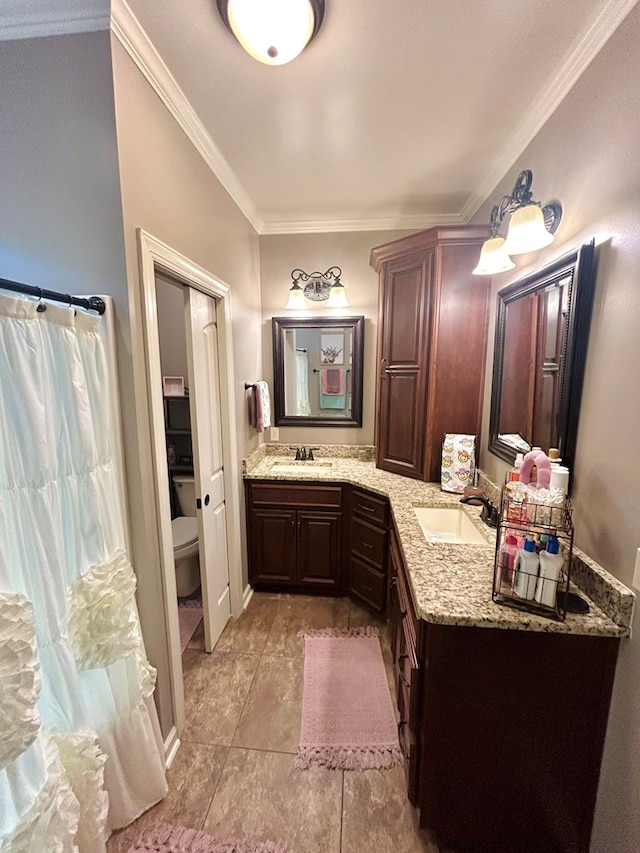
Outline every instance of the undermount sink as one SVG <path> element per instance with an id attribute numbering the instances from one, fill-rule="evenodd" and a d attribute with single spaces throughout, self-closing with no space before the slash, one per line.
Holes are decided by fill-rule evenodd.
<path id="1" fill-rule="evenodd" d="M 487 540 L 468 517 L 462 507 L 450 508 L 424 507 L 413 507 L 424 535 L 428 542 L 437 543 L 472 544 L 489 544 Z"/>
<path id="2" fill-rule="evenodd" d="M 291 461 L 287 462 L 279 461 L 272 463 L 271 470 L 275 473 L 297 473 L 302 474 L 306 471 L 324 471 L 331 468 L 333 464 L 332 462 L 310 460 Z"/>

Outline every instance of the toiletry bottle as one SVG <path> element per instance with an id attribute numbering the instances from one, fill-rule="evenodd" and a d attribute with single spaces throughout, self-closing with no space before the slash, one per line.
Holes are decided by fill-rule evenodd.
<path id="1" fill-rule="evenodd" d="M 516 558 L 518 550 L 516 536 L 512 534 L 507 534 L 501 549 L 501 553 L 500 562 L 502 570 L 502 577 L 504 581 L 511 582 Z"/>
<path id="2" fill-rule="evenodd" d="M 515 560 L 513 575 L 514 583 L 513 589 L 516 595 L 523 599 L 530 600 L 534 598 L 536 588 L 539 565 L 539 558 L 535 551 L 535 542 L 532 536 L 527 536 L 522 549 L 519 549 Z"/>
<path id="3" fill-rule="evenodd" d="M 548 456 L 550 463 L 552 467 L 562 465 L 562 460 L 559 455 L 559 448 L 549 448 Z"/>
<path id="4" fill-rule="evenodd" d="M 564 560 L 559 552 L 559 540 L 554 536 L 550 536 L 546 550 L 539 553 L 540 570 L 535 590 L 535 601 L 549 607 L 556 607 L 557 586 Z"/>
<path id="5" fill-rule="evenodd" d="M 508 473 L 509 479 L 505 486 L 505 490 L 507 499 L 507 507 L 506 516 L 508 521 L 519 523 L 526 519 L 526 512 L 524 508 L 525 490 L 523 486 L 519 481 L 519 472 L 513 470 Z"/>

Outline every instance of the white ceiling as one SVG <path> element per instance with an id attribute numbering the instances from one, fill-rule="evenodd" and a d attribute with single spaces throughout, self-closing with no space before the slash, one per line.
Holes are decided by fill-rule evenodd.
<path id="1" fill-rule="evenodd" d="M 289 65 L 268 68 L 249 57 L 222 24 L 214 0 L 126 0 L 113 0 L 112 28 L 159 90 L 219 177 L 261 233 L 427 227 L 435 222 L 466 222 L 486 199 L 637 0 L 508 0 L 458 3 L 443 0 L 326 0 L 325 20 L 315 41 Z M 19 15 L 57 33 L 67 17 L 70 31 L 100 29 L 110 6 L 107 0 L 0 0 L 0 36 L 20 36 Z"/>

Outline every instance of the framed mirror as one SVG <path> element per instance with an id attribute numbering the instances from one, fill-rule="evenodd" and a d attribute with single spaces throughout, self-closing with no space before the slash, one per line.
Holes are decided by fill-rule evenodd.
<path id="1" fill-rule="evenodd" d="M 536 445 L 546 452 L 552 447 L 558 447 L 564 464 L 573 469 L 580 404 L 595 284 L 595 245 L 594 240 L 544 268 L 508 286 L 498 293 L 491 407 L 489 451 L 512 463 L 518 451 L 525 453 Z"/>
<path id="2" fill-rule="evenodd" d="M 274 417 L 276 426 L 331 426 L 362 427 L 363 358 L 364 346 L 364 316 L 343 318 L 302 318 L 272 317 L 274 386 Z"/>

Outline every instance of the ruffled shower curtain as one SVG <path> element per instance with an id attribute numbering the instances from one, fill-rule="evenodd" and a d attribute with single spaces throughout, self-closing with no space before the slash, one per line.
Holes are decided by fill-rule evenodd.
<path id="1" fill-rule="evenodd" d="M 110 830 L 127 824 L 167 793 L 161 739 L 152 695 L 155 675 L 145 656 L 134 595 L 136 580 L 125 551 L 120 468 L 117 462 L 111 387 L 114 378 L 105 319 L 51 305 L 39 313 L 36 302 L 0 294 L 0 853 L 68 853 L 101 853 Z"/>
<path id="2" fill-rule="evenodd" d="M 309 383 L 308 381 L 309 367 L 308 357 L 306 351 L 296 350 L 296 415 L 310 416 L 311 412 L 309 397 Z"/>

